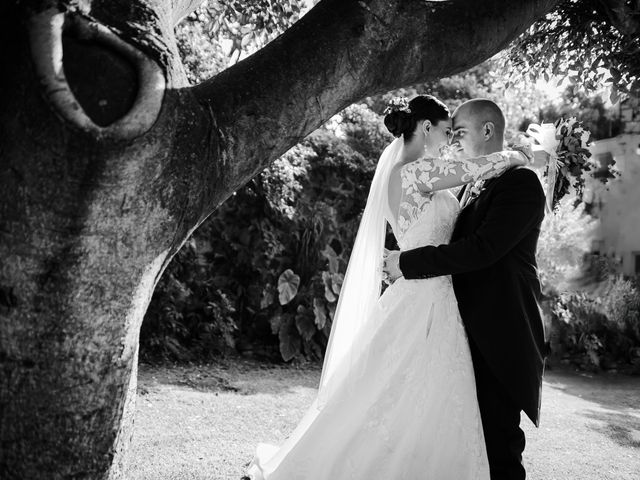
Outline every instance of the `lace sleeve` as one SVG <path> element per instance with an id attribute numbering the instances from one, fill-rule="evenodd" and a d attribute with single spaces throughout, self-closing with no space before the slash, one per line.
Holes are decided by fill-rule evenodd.
<path id="1" fill-rule="evenodd" d="M 403 166 L 401 171 L 403 184 L 413 184 L 420 192 L 425 193 L 447 189 L 465 184 L 496 177 L 505 172 L 508 168 L 519 165 L 527 165 L 530 161 L 530 157 L 524 151 L 518 150 L 516 151 L 502 151 L 479 157 L 464 159 L 422 158 Z"/>

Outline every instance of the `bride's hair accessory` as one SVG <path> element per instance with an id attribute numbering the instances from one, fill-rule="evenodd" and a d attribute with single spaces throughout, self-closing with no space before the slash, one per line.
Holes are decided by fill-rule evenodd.
<path id="1" fill-rule="evenodd" d="M 396 97 L 393 97 L 388 103 L 383 113 L 385 116 L 393 112 L 405 112 L 409 114 L 412 113 L 411 109 L 409 105 L 409 100 L 405 97 L 400 96 Z"/>
<path id="2" fill-rule="evenodd" d="M 434 97 L 430 95 L 419 95 L 409 100 L 405 97 L 393 97 L 388 103 L 384 111 L 384 124 L 392 135 L 396 137 L 403 136 L 406 143 L 411 140 L 415 131 L 418 122 L 422 120 L 429 120 L 433 124 L 437 124 L 440 120 L 445 120 L 449 118 L 449 110 L 444 104 Z"/>

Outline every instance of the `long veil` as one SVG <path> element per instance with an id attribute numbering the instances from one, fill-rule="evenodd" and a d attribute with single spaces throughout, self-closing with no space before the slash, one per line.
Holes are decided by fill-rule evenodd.
<path id="1" fill-rule="evenodd" d="M 346 377 L 355 372 L 355 361 L 364 354 L 361 333 L 368 330 L 371 313 L 381 293 L 382 271 L 382 262 L 386 227 L 385 220 L 385 212 L 387 208 L 387 185 L 390 171 L 402 152 L 403 138 L 397 138 L 386 147 L 381 156 L 375 171 L 364 212 L 361 220 L 339 297 L 325 356 L 318 394 L 318 408 L 322 408 L 330 397 L 336 386 Z"/>

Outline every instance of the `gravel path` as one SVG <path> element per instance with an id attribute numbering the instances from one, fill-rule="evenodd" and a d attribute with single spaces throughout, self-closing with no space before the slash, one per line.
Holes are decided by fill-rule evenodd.
<path id="1" fill-rule="evenodd" d="M 251 460 L 254 446 L 259 440 L 277 444 L 291 431 L 314 397 L 320 373 L 318 367 L 282 368 L 242 362 L 194 367 L 140 367 L 135 433 L 132 446 L 129 480 L 169 480 L 239 479 L 245 463 Z M 580 374 L 566 371 L 548 371 L 544 383 L 541 427 L 537 429 L 524 417 L 522 423 L 528 442 L 524 457 L 530 480 L 640 480 L 640 377 Z"/>

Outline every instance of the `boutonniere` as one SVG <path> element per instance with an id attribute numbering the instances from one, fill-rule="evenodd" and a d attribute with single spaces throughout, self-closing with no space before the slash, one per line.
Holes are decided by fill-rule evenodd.
<path id="1" fill-rule="evenodd" d="M 476 182 L 471 186 L 468 200 L 467 204 L 475 200 L 481 193 L 481 192 L 485 190 L 485 180 L 481 180 L 477 182 Z"/>

